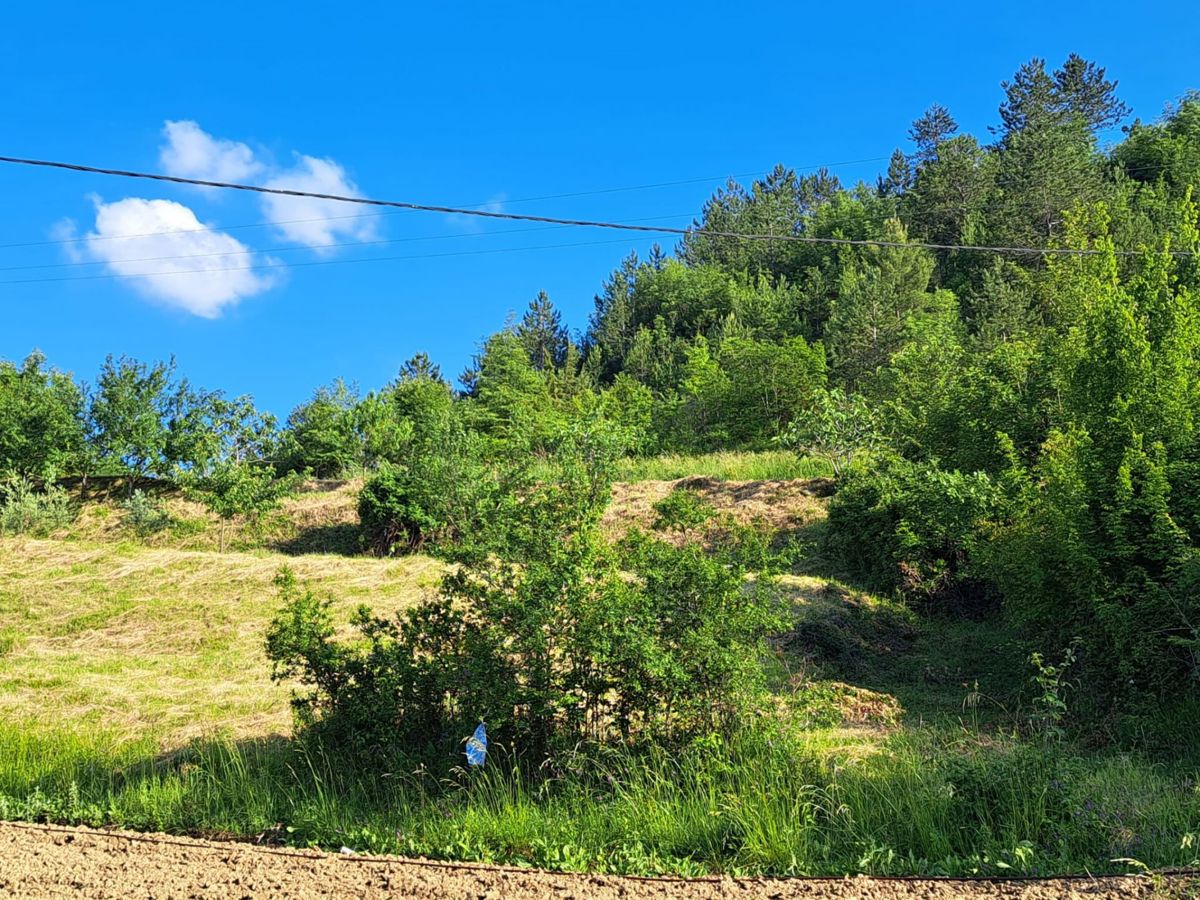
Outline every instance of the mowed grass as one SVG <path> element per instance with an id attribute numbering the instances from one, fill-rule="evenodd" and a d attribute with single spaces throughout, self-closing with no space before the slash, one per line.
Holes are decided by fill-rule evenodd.
<path id="1" fill-rule="evenodd" d="M 292 557 L 264 552 L 226 554 L 147 547 L 132 542 L 93 543 L 0 538 L 0 716 L 8 720 L 98 728 L 126 736 L 152 735 L 166 746 L 220 730 L 239 737 L 289 731 L 288 689 L 272 683 L 263 647 L 265 629 L 279 603 L 272 579 L 285 564 L 320 592 L 336 597 L 336 612 L 345 620 L 361 602 L 385 612 L 407 606 L 435 588 L 443 566 L 426 556 L 390 560 L 317 555 Z"/>

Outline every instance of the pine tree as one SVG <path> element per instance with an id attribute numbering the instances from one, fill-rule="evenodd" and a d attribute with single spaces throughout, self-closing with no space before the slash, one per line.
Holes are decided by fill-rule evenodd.
<path id="1" fill-rule="evenodd" d="M 886 176 L 880 176 L 877 183 L 877 192 L 880 197 L 898 197 L 902 195 L 911 187 L 913 178 L 912 169 L 908 157 L 898 147 L 891 155 Z"/>
<path id="2" fill-rule="evenodd" d="M 1044 59 L 1035 57 L 1020 67 L 1011 81 L 1003 81 L 1001 85 L 1007 97 L 1000 107 L 1000 116 L 1006 138 L 1027 128 L 1057 121 L 1058 107 L 1055 82 L 1046 71 Z"/>
<path id="3" fill-rule="evenodd" d="M 439 365 L 433 363 L 428 354 L 422 351 L 415 354 L 402 365 L 398 376 L 400 382 L 404 382 L 417 380 L 444 381 Z"/>
<path id="4" fill-rule="evenodd" d="M 569 341 L 567 329 L 563 324 L 561 315 L 544 291 L 540 291 L 530 303 L 523 317 L 513 331 L 524 347 L 534 368 L 538 370 L 557 369 L 565 363 Z"/>
<path id="5" fill-rule="evenodd" d="M 1053 77 L 1058 108 L 1067 115 L 1079 117 L 1091 131 L 1114 126 L 1129 116 L 1131 109 L 1115 95 L 1118 82 L 1105 80 L 1105 69 L 1072 53 Z"/>
<path id="6" fill-rule="evenodd" d="M 926 163 L 936 158 L 939 145 L 957 132 L 958 126 L 946 107 L 934 102 L 922 116 L 913 122 L 908 135 L 917 148 L 914 157 L 919 163 Z"/>

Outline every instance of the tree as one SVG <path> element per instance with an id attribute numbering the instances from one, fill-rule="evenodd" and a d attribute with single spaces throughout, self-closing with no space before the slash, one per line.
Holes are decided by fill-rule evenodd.
<path id="1" fill-rule="evenodd" d="M 294 488 L 299 476 L 295 474 L 278 479 L 273 468 L 257 462 L 229 458 L 216 463 L 201 477 L 188 479 L 189 493 L 201 501 L 220 518 L 220 551 L 225 552 L 227 545 L 227 526 L 235 519 L 240 517 L 256 524 L 263 515 L 277 508 L 281 502 Z"/>
<path id="2" fill-rule="evenodd" d="M 444 381 L 440 366 L 433 363 L 429 356 L 424 352 L 419 352 L 402 364 L 399 374 L 399 381 L 403 382 L 419 380 Z"/>
<path id="3" fill-rule="evenodd" d="M 166 451 L 169 436 L 166 418 L 172 395 L 172 382 L 175 369 L 174 360 L 146 364 L 123 356 L 115 360 L 110 354 L 102 367 L 90 405 L 89 419 L 93 432 L 93 441 L 101 461 L 116 471 L 129 474 L 128 491 L 131 496 L 137 481 L 151 474 L 167 475 Z"/>
<path id="4" fill-rule="evenodd" d="M 911 164 L 908 158 L 898 147 L 891 155 L 886 176 L 880 176 L 877 185 L 877 193 L 882 197 L 900 197 L 911 187 L 913 176 Z"/>
<path id="5" fill-rule="evenodd" d="M 635 307 L 635 285 L 641 265 L 636 251 L 632 251 L 604 283 L 601 292 L 594 297 L 594 309 L 589 320 L 589 326 L 583 340 L 583 350 L 587 365 L 593 369 L 599 381 L 608 383 L 621 371 L 634 339 L 638 322 Z"/>
<path id="6" fill-rule="evenodd" d="M 838 292 L 827 328 L 826 339 L 833 370 L 845 385 L 858 386 L 885 364 L 904 342 L 907 327 L 912 318 L 931 309 L 940 302 L 938 296 L 928 290 L 935 263 L 928 252 L 919 247 L 864 247 L 849 257 L 841 272 Z M 901 224 L 894 220 L 888 224 L 890 242 L 902 244 L 908 239 Z"/>
<path id="7" fill-rule="evenodd" d="M 540 291 L 531 302 L 520 322 L 513 331 L 522 344 L 534 368 L 540 371 L 561 368 L 566 360 L 569 337 L 560 314 L 544 291 Z"/>
<path id="8" fill-rule="evenodd" d="M 922 116 L 913 122 L 908 135 L 916 147 L 915 160 L 921 165 L 937 159 L 939 145 L 958 131 L 958 126 L 946 107 L 934 102 Z"/>
<path id="9" fill-rule="evenodd" d="M 1021 65 L 1011 81 L 1002 81 L 1001 86 L 1005 93 L 1005 99 L 999 110 L 1005 137 L 1026 129 L 1060 121 L 1058 117 L 1059 107 L 1054 79 L 1046 72 L 1044 59 L 1036 57 Z"/>
<path id="10" fill-rule="evenodd" d="M 1128 138 L 1114 150 L 1113 159 L 1128 177 L 1139 183 L 1153 186 L 1161 180 L 1173 196 L 1180 197 L 1190 190 L 1194 193 L 1200 182 L 1200 92 L 1194 91 L 1185 95 L 1177 104 L 1170 106 L 1161 121 L 1148 126 L 1136 120 L 1129 130 Z"/>
<path id="11" fill-rule="evenodd" d="M 280 471 L 300 472 L 308 470 L 317 478 L 334 477 L 364 464 L 365 446 L 358 415 L 359 399 L 356 392 L 339 379 L 330 385 L 318 388 L 311 399 L 296 407 L 288 417 L 281 450 Z"/>
<path id="12" fill-rule="evenodd" d="M 1093 131 L 1117 125 L 1130 114 L 1130 108 L 1115 95 L 1118 82 L 1105 80 L 1105 69 L 1072 53 L 1053 77 L 1057 104 L 1065 114 L 1079 118 Z"/>
<path id="13" fill-rule="evenodd" d="M 796 235 L 804 232 L 806 220 L 818 208 L 832 199 L 841 189 L 838 179 L 825 169 L 801 176 L 782 165 L 777 165 L 765 178 L 754 181 L 748 191 L 732 179 L 705 204 L 700 219 L 694 222 L 694 230 L 684 236 L 680 250 L 681 257 L 690 266 L 711 265 L 730 273 L 766 274 L 773 277 L 782 275 L 794 281 L 802 269 L 795 247 L 781 241 L 751 240 L 706 234 L 705 231 L 761 235 Z"/>
<path id="14" fill-rule="evenodd" d="M 557 411 L 543 373 L 531 361 L 525 343 L 515 332 L 506 330 L 496 334 L 487 340 L 479 360 L 477 380 L 471 410 L 473 424 L 482 432 L 514 447 L 520 446 L 532 449 L 543 445 L 558 418 Z"/>
<path id="15" fill-rule="evenodd" d="M 881 418 L 877 409 L 860 394 L 846 394 L 841 389 L 835 388 L 827 391 L 818 391 L 810 401 L 808 409 L 796 418 L 780 438 L 782 444 L 795 448 L 799 453 L 826 458 L 830 463 L 836 478 L 842 477 L 859 454 L 877 449 L 885 443 Z"/>
<path id="16" fill-rule="evenodd" d="M 6 361 L 0 361 L 0 480 L 12 476 L 49 480 L 61 474 L 72 474 L 82 469 L 85 451 L 84 410 L 85 403 L 82 391 L 67 374 L 46 368 L 44 355 L 34 350 L 20 367 Z"/>

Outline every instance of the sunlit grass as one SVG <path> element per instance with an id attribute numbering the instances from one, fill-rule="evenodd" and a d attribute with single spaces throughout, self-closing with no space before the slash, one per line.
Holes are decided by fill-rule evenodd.
<path id="1" fill-rule="evenodd" d="M 28 729 L 8 724 L 0 726 L 0 816 L 182 832 L 254 836 L 266 833 L 286 843 L 572 869 L 638 873 L 927 874 L 1118 872 L 1130 870 L 1129 857 L 1151 867 L 1190 866 L 1200 854 L 1186 837 L 1200 830 L 1200 798 L 1187 766 L 1170 772 L 1134 755 L 1082 755 L 1067 746 L 926 732 L 893 735 L 868 754 L 820 731 L 798 734 L 762 732 L 694 745 L 676 753 L 612 750 L 555 759 L 559 777 L 535 782 L 518 771 L 499 748 L 483 772 L 465 772 L 446 763 L 440 772 L 422 776 L 400 760 L 386 777 L 370 777 L 333 755 L 284 740 L 200 741 L 177 753 L 159 756 L 152 738 L 122 742 L 93 733 Z"/>
<path id="2" fill-rule="evenodd" d="M 263 649 L 265 626 L 279 605 L 273 579 L 280 566 L 289 565 L 318 592 L 334 594 L 343 621 L 360 602 L 390 613 L 434 590 L 443 566 L 421 555 L 391 560 L 312 555 L 293 558 L 264 552 L 223 554 L 141 546 L 134 542 L 98 543 L 4 539 L 0 541 L 0 715 L 53 723 L 81 723 L 137 736 L 151 729 L 161 739 L 179 741 L 222 728 L 240 736 L 290 731 L 288 689 L 273 683 Z"/>
<path id="3" fill-rule="evenodd" d="M 830 476 L 832 471 L 827 462 L 819 459 L 801 457 L 789 451 L 772 451 L 750 452 L 725 451 L 699 455 L 668 454 L 643 458 L 631 458 L 623 460 L 618 471 L 618 481 L 669 480 L 697 476 L 739 481 L 784 480 Z"/>

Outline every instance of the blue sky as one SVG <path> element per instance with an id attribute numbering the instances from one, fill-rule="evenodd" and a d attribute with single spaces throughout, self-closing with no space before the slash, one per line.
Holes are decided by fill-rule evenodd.
<path id="1" fill-rule="evenodd" d="M 271 4 L 20 4 L 6 10 L 0 41 L 0 154 L 360 192 L 375 197 L 553 215 L 686 225 L 724 176 L 763 172 L 779 161 L 800 169 L 827 163 L 846 182 L 874 178 L 913 120 L 934 100 L 946 104 L 964 129 L 981 133 L 995 121 L 1001 81 L 1035 54 L 1057 66 L 1072 50 L 1105 66 L 1138 116 L 1153 120 L 1167 101 L 1200 84 L 1195 52 L 1200 6 L 1189 2 L 1159 2 L 1151 17 L 1126 4 L 857 4 L 837 9 L 794 3 Z M 484 337 L 546 289 L 573 329 L 583 329 L 599 284 L 631 248 L 646 252 L 654 238 L 407 213 L 362 217 L 369 209 L 276 205 L 236 194 L 0 165 L 0 358 L 20 359 L 37 346 L 57 365 L 90 380 L 106 353 L 176 360 L 197 385 L 254 395 L 262 406 L 282 415 L 319 385 L 341 375 L 367 391 L 391 379 L 404 359 L 423 349 L 456 376 Z M 162 270 L 202 266 L 226 271 L 164 275 Z M 683 180 L 692 183 L 640 190 L 608 190 Z"/>

